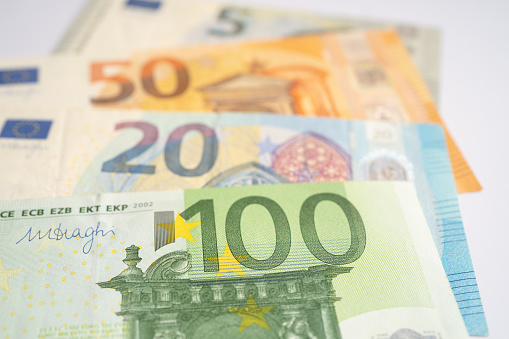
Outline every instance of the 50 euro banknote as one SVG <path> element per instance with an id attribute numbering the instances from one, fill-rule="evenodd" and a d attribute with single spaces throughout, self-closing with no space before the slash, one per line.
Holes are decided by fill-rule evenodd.
<path id="1" fill-rule="evenodd" d="M 167 115 L 140 111 L 60 110 L 29 110 L 11 109 L 0 114 L 0 124 L 4 124 L 0 136 L 0 157 L 10 160 L 0 163 L 1 198 L 10 199 L 46 196 L 79 195 L 83 196 L 109 192 L 153 191 L 186 188 L 198 188 L 310 182 L 332 182 L 354 180 L 395 180 L 412 182 L 415 186 L 437 249 L 455 292 L 470 331 L 481 334 L 486 328 L 483 310 L 463 226 L 443 132 L 439 126 L 427 124 L 396 124 L 388 122 L 367 122 L 350 120 L 255 114 L 177 114 Z M 469 283 L 467 287 L 455 283 L 458 279 Z M 465 304 L 466 295 L 470 301 Z"/>
<path id="2" fill-rule="evenodd" d="M 395 28 L 397 31 L 435 99 L 438 99 L 440 71 L 440 32 L 436 29 L 413 25 L 340 17 L 322 14 L 296 11 L 292 9 L 283 9 L 243 6 L 216 2 L 189 0 L 185 1 L 165 0 L 156 2 L 150 1 L 108 0 L 89 0 L 55 49 L 56 54 L 75 54 L 107 57 L 111 55 L 128 55 L 134 50 L 174 47 L 204 43 L 234 42 L 275 38 L 331 31 L 345 31 L 359 29 Z"/>
<path id="3" fill-rule="evenodd" d="M 25 60 L 0 61 L 0 97 L 4 106 L 49 107 L 91 107 L 141 109 L 168 111 L 210 111 L 265 112 L 290 115 L 341 117 L 350 119 L 387 120 L 398 122 L 430 122 L 443 124 L 427 88 L 396 33 L 392 31 L 370 31 L 306 36 L 269 41 L 230 44 L 219 46 L 206 45 L 171 50 L 138 52 L 129 60 L 92 61 L 77 57 L 54 57 Z M 447 143 L 458 192 L 476 191 L 482 189 L 455 143 L 446 130 Z"/>
<path id="4" fill-rule="evenodd" d="M 5 334 L 18 338 L 62 338 L 66 337 L 143 338 L 190 337 L 235 338 L 239 337 L 386 338 L 430 337 L 439 338 L 469 338 L 438 257 L 412 184 L 403 182 L 347 182 L 219 188 L 11 201 L 0 202 L 0 211 L 9 215 L 0 220 L 0 294 L 2 329 Z"/>

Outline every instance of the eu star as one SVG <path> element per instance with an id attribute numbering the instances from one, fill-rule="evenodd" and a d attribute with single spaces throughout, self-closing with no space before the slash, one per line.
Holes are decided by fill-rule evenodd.
<path id="1" fill-rule="evenodd" d="M 216 279 L 222 276 L 226 273 L 230 271 L 236 273 L 237 275 L 246 276 L 242 270 L 240 263 L 233 255 L 230 249 L 228 244 L 226 244 L 223 254 L 219 257 L 215 258 L 207 258 L 210 260 L 219 264 L 219 270 L 216 275 Z M 247 259 L 245 258 L 241 258 L 240 261 Z"/>
<path id="2" fill-rule="evenodd" d="M 241 332 L 251 325 L 255 324 L 265 329 L 270 330 L 270 329 L 264 317 L 264 315 L 271 311 L 271 310 L 277 306 L 258 306 L 253 296 L 250 293 L 245 307 L 239 308 L 232 308 L 227 310 L 242 317 L 241 326 L 240 324 L 239 333 Z"/>
<path id="3" fill-rule="evenodd" d="M 202 222 L 186 222 L 180 214 L 178 213 L 174 223 L 169 223 L 158 224 L 156 225 L 171 231 L 173 227 L 175 231 L 175 240 L 180 237 L 190 241 L 194 243 L 195 242 L 190 232 L 190 230 L 199 225 Z M 166 243 L 171 243 L 170 235 Z"/>
<path id="4" fill-rule="evenodd" d="M 4 265 L 1 256 L 0 259 L 0 288 L 8 292 L 10 292 L 10 287 L 8 281 L 9 278 L 22 271 L 24 270 L 22 269 L 4 269 Z"/>

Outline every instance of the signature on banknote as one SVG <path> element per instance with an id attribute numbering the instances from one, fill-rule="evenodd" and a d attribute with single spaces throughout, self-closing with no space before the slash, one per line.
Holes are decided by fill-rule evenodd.
<path id="1" fill-rule="evenodd" d="M 27 144 L 22 144 L 17 141 L 7 142 L 0 143 L 0 150 L 5 149 L 5 150 L 25 152 L 25 159 L 28 160 L 32 159 L 35 154 L 44 152 L 49 150 L 49 146 L 43 146 L 43 143 Z"/>
<path id="2" fill-rule="evenodd" d="M 15 244 L 19 243 L 28 237 L 28 242 L 31 242 L 36 239 L 40 240 L 61 241 L 64 239 L 69 240 L 73 239 L 77 240 L 84 239 L 89 239 L 83 245 L 82 249 L 84 254 L 88 254 L 90 252 L 94 242 L 94 237 L 104 237 L 111 233 L 112 237 L 116 233 L 112 230 L 105 231 L 100 228 L 102 223 L 98 222 L 96 227 L 89 227 L 84 230 L 81 228 L 77 227 L 72 230 L 70 229 L 62 229 L 62 225 L 60 222 L 57 228 L 50 227 L 46 233 L 42 234 L 40 229 L 36 233 L 31 226 L 27 233 L 19 240 Z"/>

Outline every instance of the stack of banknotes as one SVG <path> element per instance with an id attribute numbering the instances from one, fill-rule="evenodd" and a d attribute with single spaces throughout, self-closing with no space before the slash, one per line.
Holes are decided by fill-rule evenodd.
<path id="1" fill-rule="evenodd" d="M 191 0 L 90 0 L 63 38 L 52 56 L 0 60 L 0 334 L 1 338 L 286 338 L 447 339 L 489 334 L 456 196 L 482 188 L 441 119 L 437 106 L 440 81 L 440 32 L 433 28 Z"/>

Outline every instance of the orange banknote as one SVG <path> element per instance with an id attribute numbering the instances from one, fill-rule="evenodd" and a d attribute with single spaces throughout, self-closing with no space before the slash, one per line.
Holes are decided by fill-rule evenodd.
<path id="1" fill-rule="evenodd" d="M 348 32 L 336 34 L 314 35 L 276 40 L 224 45 L 210 45 L 135 53 L 129 62 L 110 63 L 93 63 L 91 81 L 101 84 L 101 89 L 92 102 L 95 107 L 140 108 L 149 110 L 263 112 L 358 119 L 388 120 L 398 122 L 428 122 L 441 124 L 446 131 L 449 153 L 459 193 L 481 190 L 481 186 L 445 127 L 428 90 L 397 34 L 393 30 Z M 110 75 L 105 71 L 112 65 L 120 66 L 121 71 Z M 427 164 L 434 167 L 440 164 Z"/>

